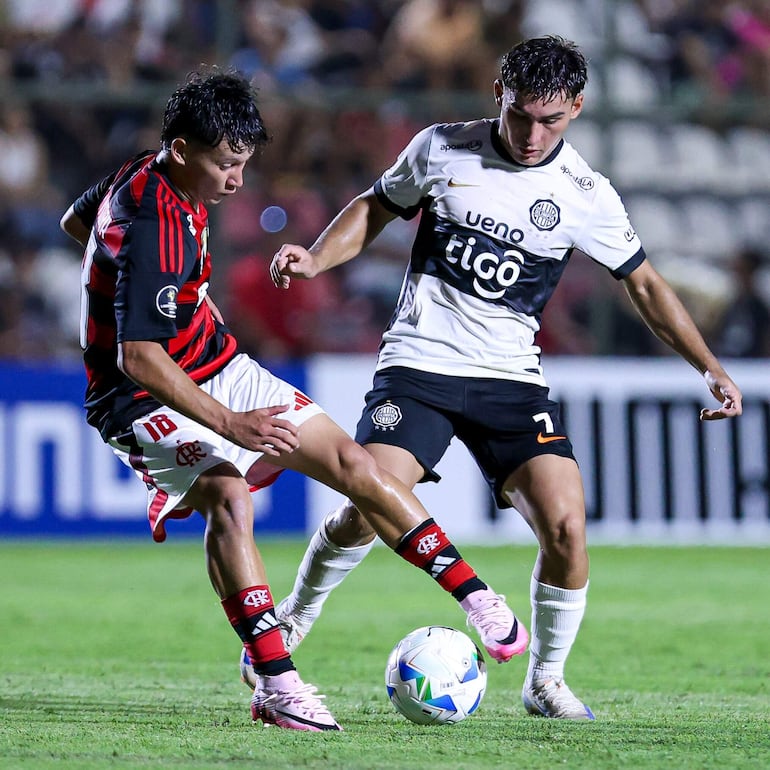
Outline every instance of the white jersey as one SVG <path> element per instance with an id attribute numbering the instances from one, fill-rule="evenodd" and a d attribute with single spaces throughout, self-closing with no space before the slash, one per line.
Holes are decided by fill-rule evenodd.
<path id="1" fill-rule="evenodd" d="M 545 385 L 540 364 L 540 349 L 535 343 L 542 312 L 575 248 L 609 269 L 617 279 L 630 274 L 646 257 L 620 198 L 607 179 L 591 169 L 571 145 L 562 139 L 547 160 L 528 168 L 513 161 L 499 140 L 497 119 L 484 119 L 471 122 L 433 125 L 418 133 L 373 187 L 383 206 L 407 219 L 423 212 L 396 311 L 383 337 L 377 368 L 405 366 L 439 374 L 510 379 Z"/>

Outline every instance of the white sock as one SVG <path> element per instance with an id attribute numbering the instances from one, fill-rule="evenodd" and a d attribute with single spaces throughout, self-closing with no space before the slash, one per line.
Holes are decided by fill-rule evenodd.
<path id="1" fill-rule="evenodd" d="M 552 678 L 563 679 L 565 663 L 578 632 L 585 611 L 588 583 L 581 589 L 564 589 L 539 582 L 533 576 L 531 580 L 530 593 L 532 609 L 530 655 L 527 680 Z"/>
<path id="2" fill-rule="evenodd" d="M 331 543 L 326 533 L 325 520 L 311 538 L 298 570 L 292 591 L 286 599 L 286 607 L 289 612 L 302 625 L 309 628 L 319 615 L 323 604 L 332 590 L 341 583 L 348 573 L 363 560 L 373 546 L 375 540 L 362 546 L 342 547 Z"/>

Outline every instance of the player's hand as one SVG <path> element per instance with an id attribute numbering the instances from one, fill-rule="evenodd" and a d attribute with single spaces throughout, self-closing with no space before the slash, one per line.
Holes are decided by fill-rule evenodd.
<path id="1" fill-rule="evenodd" d="M 742 412 L 742 395 L 740 390 L 734 382 L 725 374 L 715 375 L 708 371 L 703 375 L 714 397 L 722 404 L 718 409 L 711 409 L 705 408 L 700 411 L 700 418 L 703 422 L 739 416 Z"/>
<path id="2" fill-rule="evenodd" d="M 239 413 L 233 413 L 231 422 L 226 433 L 227 438 L 237 444 L 253 451 L 261 452 L 267 455 L 275 457 L 292 452 L 299 447 L 298 428 L 292 423 L 276 416 L 289 410 L 289 404 L 267 407 Z"/>
<path id="3" fill-rule="evenodd" d="M 310 252 L 302 246 L 291 244 L 284 244 L 273 257 L 269 270 L 271 279 L 276 287 L 285 289 L 289 287 L 292 277 L 307 279 L 314 277 L 318 272 L 314 258 Z"/>

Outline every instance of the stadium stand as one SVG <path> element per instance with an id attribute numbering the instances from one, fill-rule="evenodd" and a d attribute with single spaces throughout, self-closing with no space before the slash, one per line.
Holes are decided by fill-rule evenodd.
<path id="1" fill-rule="evenodd" d="M 44 265 L 61 265 L 61 281 L 75 274 L 80 256 L 58 231 L 58 217 L 69 200 L 133 148 L 141 150 L 156 132 L 159 108 L 168 89 L 203 61 L 241 67 L 257 78 L 274 142 L 251 172 L 254 192 L 236 213 L 221 215 L 219 262 L 233 266 L 249 254 L 267 254 L 279 240 L 306 239 L 354 192 L 373 181 L 415 129 L 430 122 L 494 114 L 490 82 L 500 54 L 520 37 L 554 32 L 576 39 L 589 54 L 592 66 L 585 112 L 566 135 L 594 167 L 611 177 L 622 194 L 652 260 L 688 259 L 694 273 L 700 260 L 730 285 L 729 256 L 744 244 L 766 250 L 770 196 L 770 113 L 763 111 L 770 88 L 770 56 L 760 48 L 765 21 L 754 2 L 709 3 L 701 15 L 690 0 L 662 3 L 645 0 L 457 0 L 443 5 L 436 0 L 307 0 L 303 2 L 183 0 L 156 3 L 7 0 L 0 5 L 0 153 L 0 292 L 7 300 L 0 312 L 0 359 L 79 357 L 70 301 L 37 280 Z M 336 291 L 356 298 L 365 340 L 375 342 L 389 303 L 380 286 L 367 283 L 365 272 L 341 269 L 334 277 Z M 434 18 L 445 12 L 443 40 L 404 35 L 404 18 Z M 286 228 L 270 233 L 258 224 L 259 214 L 273 204 L 289 212 Z M 288 348 L 286 356 L 341 349 L 333 329 L 318 336 L 317 349 Z M 405 256 L 389 246 L 378 250 L 377 263 L 391 276 Z M 766 260 L 757 279 L 767 302 L 770 273 Z M 409 69 L 395 64 L 399 45 L 410 49 Z M 548 350 L 567 353 L 574 347 L 556 335 Z M 461 34 L 455 22 L 471 18 L 474 34 Z M 587 347 L 612 353 L 602 339 Z M 600 336 L 603 330 L 588 326 L 585 333 Z M 257 210 L 249 225 L 246 206 Z"/>

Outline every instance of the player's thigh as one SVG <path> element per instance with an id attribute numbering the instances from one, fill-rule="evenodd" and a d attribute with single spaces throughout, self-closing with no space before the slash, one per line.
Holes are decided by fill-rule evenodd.
<path id="1" fill-rule="evenodd" d="M 356 429 L 355 439 L 374 455 L 382 466 L 410 486 L 421 481 L 440 481 L 440 476 L 434 471 L 434 467 L 444 455 L 454 435 L 454 425 L 443 410 L 414 396 L 404 395 L 392 385 L 371 390 L 366 397 L 366 404 Z"/>
<path id="2" fill-rule="evenodd" d="M 504 482 L 502 494 L 522 515 L 537 533 L 555 532 L 567 528 L 578 533 L 585 528 L 585 507 L 583 485 L 578 466 L 574 459 L 554 454 L 542 454 L 531 458 L 518 467 Z"/>
<path id="3" fill-rule="evenodd" d="M 397 446 L 386 444 L 372 443 L 365 445 L 366 451 L 373 457 L 379 466 L 397 478 L 410 489 L 423 479 L 425 475 L 425 470 L 415 457 L 409 450 Z"/>
<path id="4" fill-rule="evenodd" d="M 479 380 L 471 384 L 470 408 L 457 421 L 457 435 L 474 457 L 499 506 L 503 508 L 510 507 L 511 503 L 504 491 L 505 486 L 514 472 L 533 459 L 540 456 L 555 456 L 575 462 L 572 447 L 561 419 L 559 405 L 548 398 L 548 389 L 531 384 L 502 381 Z"/>
<path id="5" fill-rule="evenodd" d="M 277 458 L 265 456 L 264 461 L 299 472 L 347 495 L 352 484 L 368 476 L 372 478 L 378 475 L 379 470 L 374 458 L 323 412 L 312 417 L 299 427 L 299 447 L 290 453 L 286 453 Z"/>

